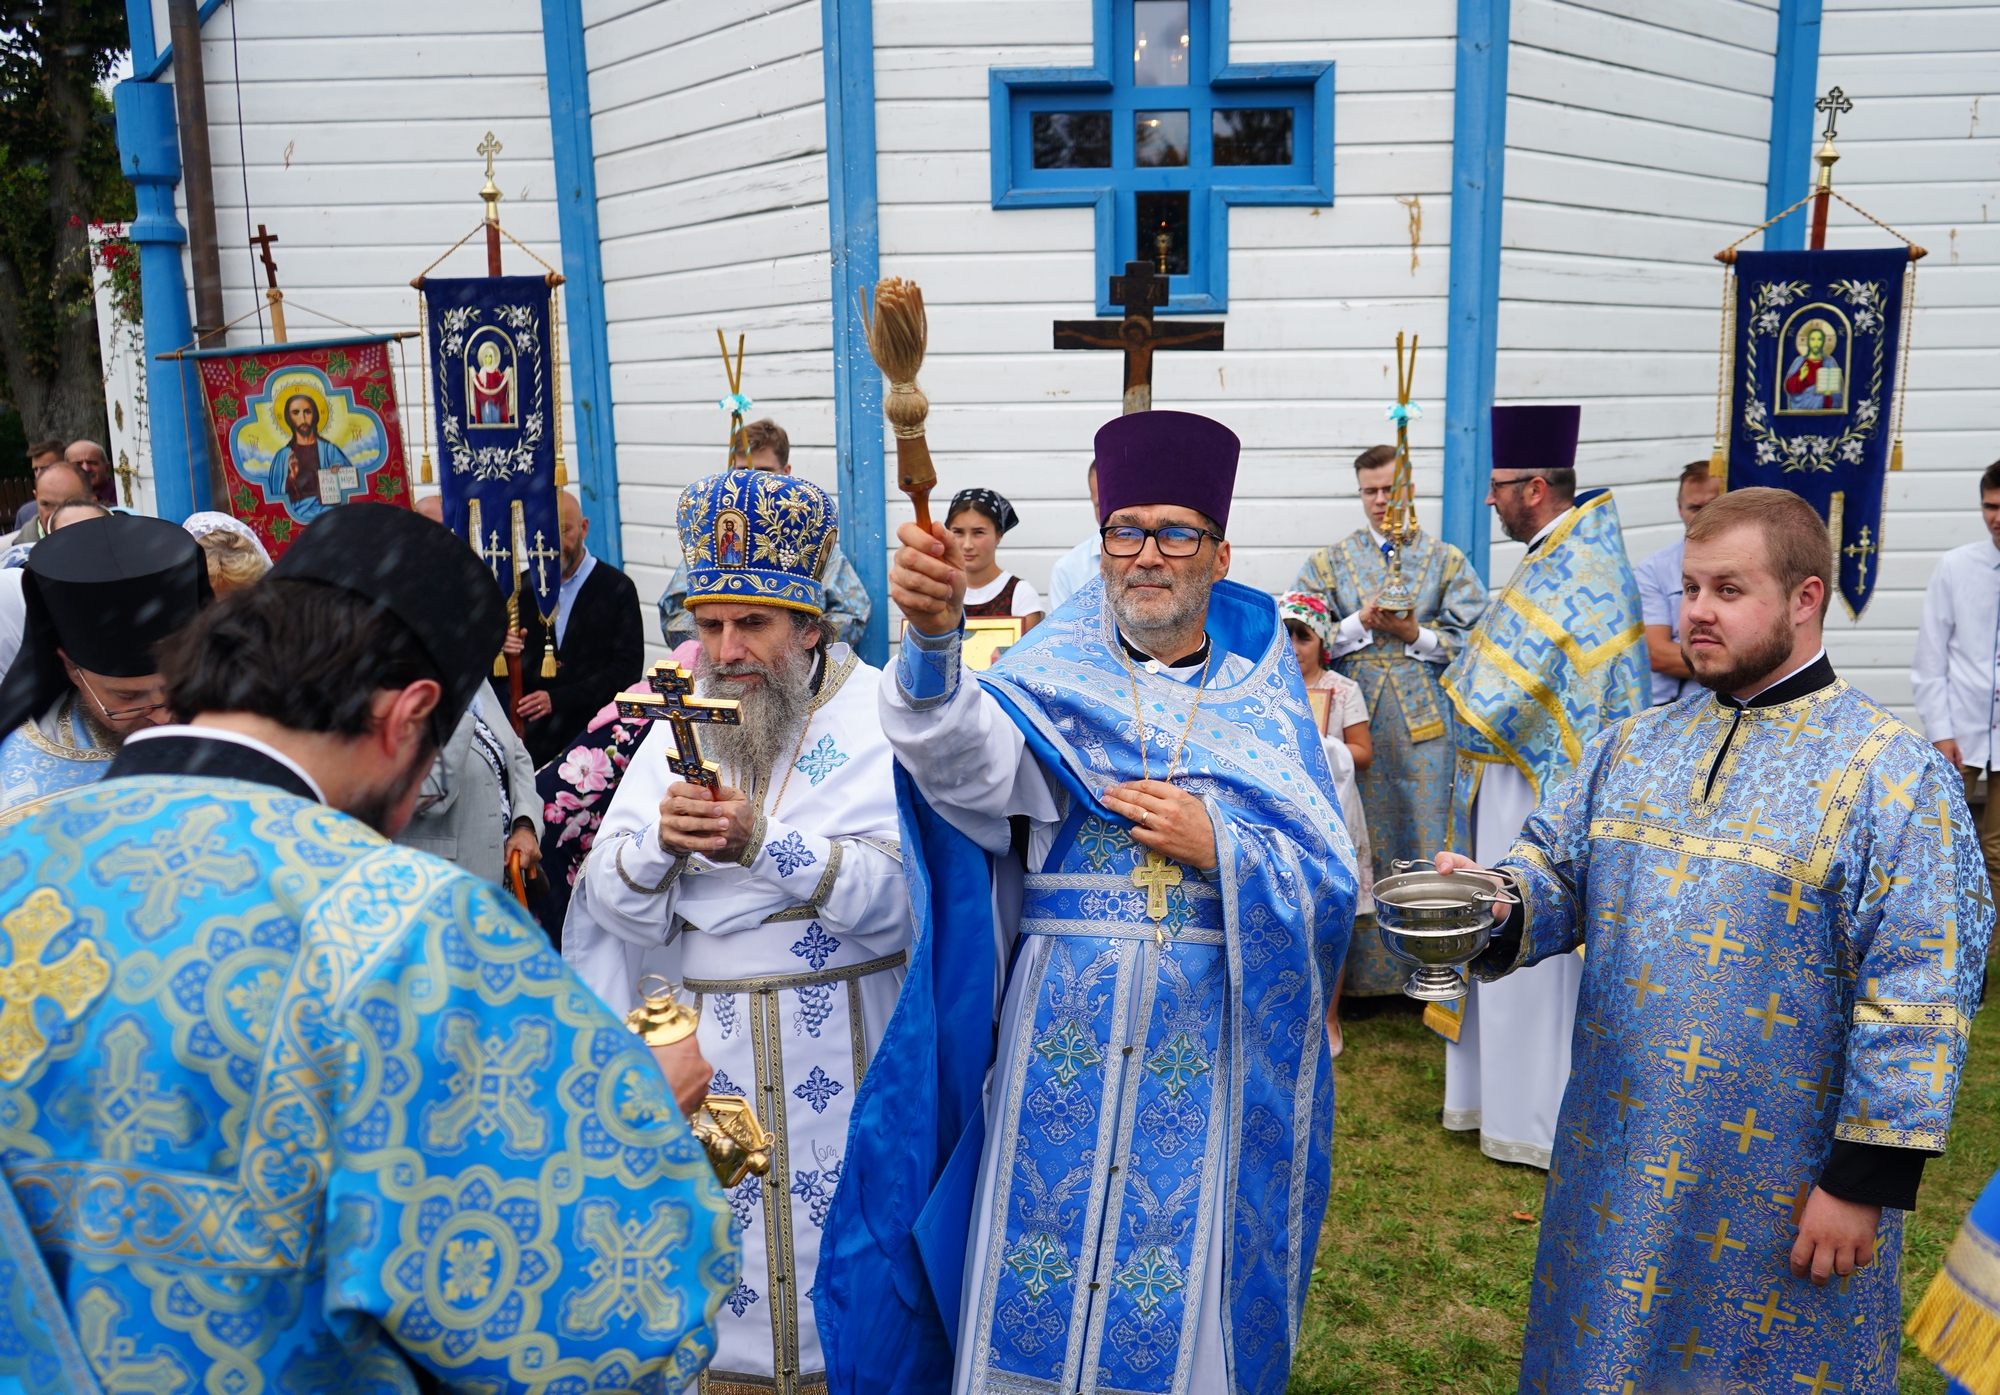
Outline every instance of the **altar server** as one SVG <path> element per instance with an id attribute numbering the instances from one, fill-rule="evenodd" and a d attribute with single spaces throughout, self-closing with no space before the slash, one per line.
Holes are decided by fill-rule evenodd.
<path id="1" fill-rule="evenodd" d="M 703 753 L 719 765 L 719 789 L 681 782 L 667 767 L 675 750 L 669 722 L 656 719 L 628 766 L 606 813 L 564 922 L 564 952 L 603 998 L 621 1011 L 634 1000 L 640 979 L 657 970 L 679 980 L 701 1008 L 700 1048 L 717 1069 L 711 1092 L 747 1096 L 776 1141 L 769 1179 L 746 1177 L 728 1197 L 744 1234 L 745 1268 L 718 1321 L 719 1345 L 704 1388 L 713 1395 L 775 1389 L 781 1395 L 823 1388 L 825 1363 L 808 1293 L 814 1281 L 830 1204 L 843 1175 L 855 1096 L 897 997 L 911 935 L 910 902 L 900 859 L 891 751 L 875 711 L 876 671 L 831 637 L 822 578 L 835 549 L 835 501 L 809 481 L 772 472 L 736 470 L 701 479 L 682 494 L 679 518 L 690 610 L 702 648 L 696 676 L 703 695 L 740 701 L 740 725 L 702 728 Z M 717 546 L 734 529 L 735 548 Z"/>
<path id="2" fill-rule="evenodd" d="M 1925 1159 L 1944 1150 L 1992 925 L 1986 877 L 1958 771 L 1922 737 L 1834 675 L 1820 636 L 1834 568 L 1827 533 L 1813 507 L 1788 491 L 1754 488 L 1725 493 L 1690 525 L 1684 559 L 1683 645 L 1704 692 L 1623 720 L 1589 744 L 1574 773 L 1549 792 L 1497 867 L 1521 903 L 1472 970 L 1487 981 L 1587 946 L 1578 1024 L 1542 1220 L 1520 1386 L 1525 1391 L 1796 1389 L 1887 1395 L 1896 1387 L 1903 1212 L 1914 1207 Z"/>
<path id="3" fill-rule="evenodd" d="M 1451 846 L 1490 861 L 1502 856 L 1531 810 L 1577 765 L 1585 741 L 1648 704 L 1649 685 L 1639 604 L 1612 497 L 1605 489 L 1576 494 L 1574 464 L 1581 409 L 1572 405 L 1493 408 L 1493 463 L 1488 500 L 1511 540 L 1527 544 L 1527 553 L 1441 680 L 1456 714 Z M 1425 1018 L 1448 1038 L 1443 1127 L 1479 1133 L 1482 1152 L 1499 1160 L 1548 1167 L 1558 1108 L 1570 1067 L 1570 1040 L 1582 966 L 1574 956 L 1557 958 L 1501 984 L 1473 983 L 1459 1010 L 1431 1006 Z"/>
<path id="4" fill-rule="evenodd" d="M 57 1392 L 403 1392 L 436 1389 L 530 1395 L 583 1390 L 683 1390 L 713 1350 L 712 1317 L 737 1279 L 729 1208 L 651 1053 L 593 998 L 500 888 L 388 838 L 408 820 L 422 777 L 500 648 L 504 611 L 490 575 L 462 542 L 401 508 L 357 502 L 323 515 L 263 580 L 205 613 L 165 657 L 168 701 L 192 720 L 131 735 L 101 783 L 62 794 L 9 829 L 0 861 L 0 932 L 9 944 L 0 1066 L 8 1161 L 0 1196 L 0 1389 Z M 686 1081 L 705 1074 L 686 1043 L 662 1049 Z"/>
<path id="5" fill-rule="evenodd" d="M 161 519 L 112 515 L 72 522 L 34 545 L 21 580 L 26 625 L 20 650 L 0 690 L 0 809 L 98 781 L 129 734 L 168 720 L 156 646 L 191 622 L 212 594 L 201 548 L 187 532 Z"/>
<path id="6" fill-rule="evenodd" d="M 904 814 L 921 925 L 917 960 L 859 1107 L 850 1176 L 836 1203 L 818 1308 L 838 1391 L 1281 1391 L 1294 1353 L 1330 1175 L 1333 1072 L 1322 1022 L 1351 928 L 1357 879 L 1325 751 L 1273 600 L 1229 581 L 1226 533 L 1240 444 L 1220 422 L 1156 410 L 1115 419 L 1095 437 L 1104 530 L 1101 573 L 974 682 L 958 664 L 966 574 L 943 531 L 903 525 L 890 593 L 911 621 L 897 669 L 880 683 L 881 718 L 908 778 Z"/>
<path id="7" fill-rule="evenodd" d="M 1373 759 L 1357 778 L 1374 858 L 1373 877 L 1391 876 L 1394 861 L 1426 857 L 1446 840 L 1451 810 L 1453 755 L 1449 703 L 1439 685 L 1440 674 L 1458 656 L 1487 603 L 1486 587 L 1461 551 L 1421 530 L 1402 544 L 1402 573 L 1418 599 L 1414 611 L 1386 612 L 1374 600 L 1388 582 L 1385 526 L 1396 474 L 1396 447 L 1378 444 L 1355 460 L 1356 481 L 1368 525 L 1309 556 L 1293 587 L 1321 598 L 1334 623 L 1325 648 L 1337 673 L 1360 685 L 1369 713 Z M 1389 955 L 1378 934 L 1356 934 L 1351 943 L 1343 993 L 1355 997 L 1399 994 L 1409 968 Z"/>

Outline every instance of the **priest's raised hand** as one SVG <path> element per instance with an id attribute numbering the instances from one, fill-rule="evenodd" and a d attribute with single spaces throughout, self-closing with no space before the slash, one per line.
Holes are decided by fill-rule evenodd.
<path id="1" fill-rule="evenodd" d="M 902 545 L 894 556 L 889 576 L 889 594 L 913 627 L 925 635 L 940 635 L 957 630 L 962 622 L 966 577 L 958 542 L 936 522 L 928 533 L 914 521 L 900 525 L 897 535 Z"/>

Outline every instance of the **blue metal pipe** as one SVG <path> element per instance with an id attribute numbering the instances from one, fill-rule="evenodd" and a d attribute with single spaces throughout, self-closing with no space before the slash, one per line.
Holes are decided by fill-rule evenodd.
<path id="1" fill-rule="evenodd" d="M 135 187 L 137 215 L 128 233 L 140 252 L 143 337 L 154 495 L 159 516 L 177 522 L 211 505 L 205 444 L 198 434 L 206 430 L 206 419 L 193 366 L 184 360 L 161 360 L 158 355 L 192 346 L 193 332 L 181 251 L 188 238 L 176 215 L 174 191 L 180 177 L 174 94 L 170 86 L 127 80 L 115 87 L 114 104 L 121 169 Z"/>

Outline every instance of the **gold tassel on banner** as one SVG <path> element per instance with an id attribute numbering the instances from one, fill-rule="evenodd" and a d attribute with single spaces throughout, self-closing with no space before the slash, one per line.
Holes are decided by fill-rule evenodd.
<path id="1" fill-rule="evenodd" d="M 551 626 L 551 630 L 541 665 L 541 677 L 545 679 L 554 679 L 557 675 L 556 649 Z"/>
<path id="2" fill-rule="evenodd" d="M 1734 289 L 1734 253 L 1732 249 L 1724 262 L 1724 276 L 1718 370 L 1718 387 L 1714 444 L 1709 464 L 1709 474 L 1727 491 L 1729 415 L 1732 385 L 1730 372 L 1733 331 Z"/>
<path id="3" fill-rule="evenodd" d="M 1911 333 L 1913 329 L 1913 320 L 1916 262 L 1920 249 L 1913 248 L 1911 259 L 1907 265 L 1904 286 L 1901 342 L 1899 346 L 1898 383 L 1895 410 L 1895 428 L 1889 467 L 1890 472 L 1901 471 L 1903 467 L 1903 421 L 1907 398 L 1907 379 Z"/>
<path id="4" fill-rule="evenodd" d="M 558 297 L 553 287 L 550 295 L 549 324 L 554 394 L 554 446 L 555 450 L 554 483 L 557 489 L 565 488 L 569 483 L 564 453 L 562 426 L 562 377 L 560 353 L 560 332 L 558 318 Z M 552 660 L 544 660 L 544 677 L 553 677 Z"/>
<path id="5" fill-rule="evenodd" d="M 420 348 L 420 428 L 422 432 L 423 447 L 420 470 L 420 484 L 429 485 L 435 482 L 430 450 L 431 420 L 428 411 L 427 398 L 429 359 L 426 304 L 419 277 L 418 286 L 418 301 Z M 475 552 L 480 549 L 475 540 Z"/>

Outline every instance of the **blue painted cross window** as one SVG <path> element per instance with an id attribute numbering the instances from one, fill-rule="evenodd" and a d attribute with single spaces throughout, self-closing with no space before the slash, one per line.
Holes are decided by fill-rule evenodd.
<path id="1" fill-rule="evenodd" d="M 1161 313 L 1213 312 L 1227 309 L 1228 210 L 1231 205 L 1330 205 L 1333 200 L 1333 63 L 1229 64 L 1228 0 L 1094 0 L 1094 64 L 1088 69 L 990 69 L 992 200 L 994 208 L 1089 206 L 1095 210 L 1097 314 L 1116 315 L 1107 281 L 1131 259 L 1151 260 L 1170 277 L 1171 300 Z"/>

